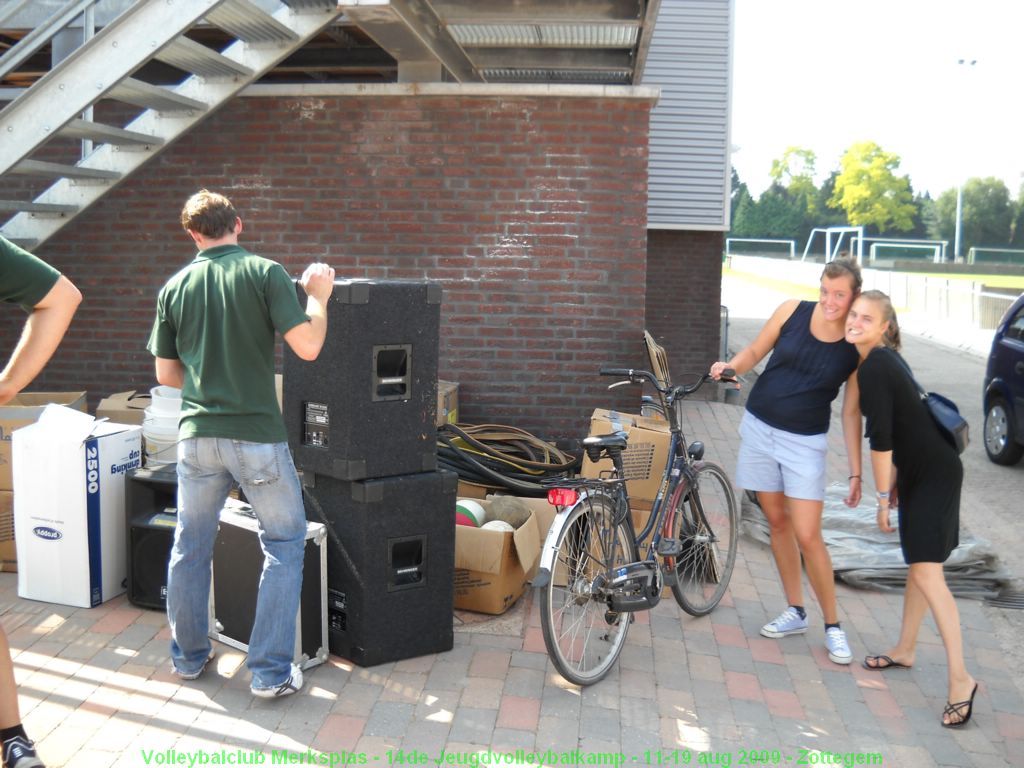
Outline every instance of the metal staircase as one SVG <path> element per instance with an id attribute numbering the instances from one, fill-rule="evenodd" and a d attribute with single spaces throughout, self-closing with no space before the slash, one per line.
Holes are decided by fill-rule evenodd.
<path id="1" fill-rule="evenodd" d="M 11 197 L 12 175 L 43 177 L 54 182 L 31 200 L 0 199 L 0 221 L 14 213 L 0 228 L 1 235 L 30 248 L 41 244 L 159 152 L 316 35 L 343 13 L 334 0 L 280 0 L 278 10 L 268 13 L 247 0 L 138 0 L 8 105 L 0 115 L 0 197 Z M 178 85 L 170 87 L 152 85 L 132 75 L 153 59 L 191 74 Z M 73 165 L 53 161 L 45 146 L 55 138 L 92 141 L 92 150 Z M 127 125 L 109 125 L 89 119 L 93 106 L 107 99 L 134 107 Z M 219 28 L 234 40 L 219 52 L 188 38 L 185 33 L 202 22 Z M 126 113 L 130 107 L 102 111 Z"/>

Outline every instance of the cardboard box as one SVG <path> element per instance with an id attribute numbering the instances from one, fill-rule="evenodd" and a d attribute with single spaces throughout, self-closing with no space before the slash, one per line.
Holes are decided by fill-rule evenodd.
<path id="1" fill-rule="evenodd" d="M 627 488 L 631 501 L 654 501 L 662 481 L 671 439 L 668 423 L 663 420 L 596 408 L 591 419 L 590 435 L 604 435 L 620 431 L 626 432 L 628 436 L 627 447 L 623 454 L 623 459 Z M 604 459 L 595 464 L 585 456 L 580 473 L 584 477 L 593 478 L 600 477 L 602 471 L 612 471 L 611 459 Z"/>
<path id="2" fill-rule="evenodd" d="M 447 423 L 458 423 L 458 383 L 448 381 L 438 380 L 438 392 L 436 422 L 437 426 L 441 426 Z"/>
<path id="3" fill-rule="evenodd" d="M 455 526 L 454 608 L 490 614 L 501 614 L 508 610 L 523 593 L 536 572 L 540 555 L 540 541 L 537 529 L 536 515 L 531 512 L 527 521 L 514 532 L 504 532 L 461 525 Z M 481 502 L 486 510 L 490 501 Z"/>
<path id="4" fill-rule="evenodd" d="M 96 409 L 96 418 L 101 419 L 105 418 L 113 423 L 142 425 L 146 410 L 152 403 L 152 396 L 147 392 L 139 392 L 134 390 L 113 394 L 101 400 Z"/>
<path id="5" fill-rule="evenodd" d="M 16 431 L 13 438 L 15 534 L 19 548 L 18 597 L 81 607 L 93 607 L 127 590 L 127 560 L 125 502 L 126 473 L 141 466 L 141 426 L 96 421 L 93 417 L 60 405 L 47 405 L 37 422 Z"/>
<path id="6" fill-rule="evenodd" d="M 54 403 L 65 405 L 83 412 L 86 410 L 86 392 L 51 393 L 47 392 L 33 393 L 21 392 L 6 405 L 0 407 L 0 490 L 13 490 L 11 436 L 15 430 L 33 423 L 37 420 L 47 404 Z"/>
<path id="7" fill-rule="evenodd" d="M 17 561 L 14 528 L 13 505 L 13 493 L 9 491 L 0 491 L 0 572 L 17 572 Z"/>
<path id="8" fill-rule="evenodd" d="M 460 498 L 484 499 L 495 491 L 495 487 L 468 482 L 460 479 L 457 486 L 457 497 Z"/>

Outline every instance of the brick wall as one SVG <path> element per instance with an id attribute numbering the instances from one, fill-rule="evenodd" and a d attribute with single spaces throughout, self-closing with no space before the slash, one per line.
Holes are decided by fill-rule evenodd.
<path id="1" fill-rule="evenodd" d="M 204 186 L 226 193 L 240 210 L 245 227 L 241 240 L 250 250 L 280 260 L 294 276 L 313 259 L 331 262 L 340 276 L 439 280 L 443 287 L 440 376 L 461 382 L 461 416 L 466 422 L 507 422 L 548 438 L 580 435 L 594 406 L 629 407 L 637 393 L 608 394 L 596 372 L 602 364 L 639 365 L 646 295 L 662 296 L 647 286 L 645 213 L 649 100 L 596 97 L 341 95 L 343 96 L 238 98 L 69 225 L 38 251 L 79 285 L 86 299 L 60 351 L 32 389 L 88 389 L 91 407 L 108 392 L 153 386 L 152 359 L 144 349 L 159 285 L 192 258 L 191 244 L 176 222 L 187 195 Z M 4 353 L 8 354 L 24 315 L 7 307 L 0 316 Z M 672 301 L 672 314 L 684 318 L 680 302 Z"/>
<path id="2" fill-rule="evenodd" d="M 721 258 L 724 245 L 724 233 L 671 230 L 652 230 L 648 232 L 646 310 L 646 328 L 665 349 L 674 383 L 691 382 L 694 374 L 704 373 L 720 355 Z M 716 387 L 706 387 L 697 396 L 716 397 Z"/>

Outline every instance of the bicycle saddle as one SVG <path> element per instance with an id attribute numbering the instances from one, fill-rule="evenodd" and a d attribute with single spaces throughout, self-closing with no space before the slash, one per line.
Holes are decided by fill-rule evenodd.
<path id="1" fill-rule="evenodd" d="M 627 444 L 627 433 L 623 431 L 597 436 L 588 436 L 582 440 L 584 448 L 625 448 Z"/>
<path id="2" fill-rule="evenodd" d="M 597 436 L 590 436 L 583 439 L 582 444 L 586 452 L 587 456 L 592 462 L 596 462 L 600 459 L 602 452 L 609 452 L 609 456 L 613 452 L 617 452 L 621 453 L 625 448 L 627 444 L 627 433 L 623 431 L 619 431 L 614 433 Z"/>

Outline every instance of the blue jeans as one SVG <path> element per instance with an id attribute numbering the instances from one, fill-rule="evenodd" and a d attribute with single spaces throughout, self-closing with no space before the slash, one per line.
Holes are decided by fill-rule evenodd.
<path id="1" fill-rule="evenodd" d="M 169 564 L 167 590 L 167 611 L 171 632 L 171 659 L 177 670 L 186 674 L 201 670 L 211 650 L 209 635 L 209 599 L 213 550 L 221 512 L 234 480 L 238 481 L 258 520 L 264 560 L 247 660 L 254 688 L 273 688 L 289 680 L 295 649 L 296 619 L 299 607 L 306 527 L 301 487 L 286 443 L 254 443 L 221 438 L 201 437 L 182 440 L 178 446 L 178 520 Z"/>

